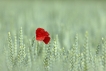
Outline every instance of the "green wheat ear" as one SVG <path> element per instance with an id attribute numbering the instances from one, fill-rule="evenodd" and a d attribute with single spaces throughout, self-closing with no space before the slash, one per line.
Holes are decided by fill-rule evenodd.
<path id="1" fill-rule="evenodd" d="M 26 59 L 28 55 L 26 53 L 26 47 L 24 43 L 23 42 L 23 32 L 21 27 L 19 34 L 19 40 L 18 40 L 17 41 L 17 37 L 15 34 L 14 39 L 14 44 L 11 38 L 11 35 L 9 31 L 8 34 L 8 50 L 9 48 L 8 53 L 8 59 L 6 56 L 6 58 L 8 62 L 7 61 L 8 65 L 7 64 L 8 68 L 10 71 L 15 69 L 16 68 L 24 66 L 24 64 L 28 64 L 27 63 Z M 17 42 L 19 41 L 19 43 Z M 6 51 L 6 50 L 5 49 L 5 51 Z"/>
<path id="2" fill-rule="evenodd" d="M 14 58 L 18 57 L 17 56 L 17 37 L 15 33 L 14 40 L 15 38 L 14 43 Z"/>
<path id="3" fill-rule="evenodd" d="M 89 66 L 90 58 L 90 54 L 89 56 L 90 52 L 90 47 L 88 45 L 88 32 L 85 33 L 85 38 L 84 51 L 84 71 L 89 71 L 90 67 L 89 69 L 90 64 Z"/>
<path id="4" fill-rule="evenodd" d="M 69 65 L 69 71 L 73 70 L 77 71 L 79 68 L 78 69 L 79 63 L 79 58 L 80 60 L 79 55 L 80 54 L 79 51 L 80 50 L 78 44 L 78 34 L 76 34 L 75 38 L 75 42 L 72 47 L 70 51 L 69 52 L 69 59 L 70 57 L 69 62 L 70 62 Z"/>
<path id="5" fill-rule="evenodd" d="M 106 70 L 106 39 L 102 38 L 102 59 L 103 69 Z"/>
<path id="6" fill-rule="evenodd" d="M 25 45 L 23 43 L 23 35 L 22 26 L 19 33 L 19 46 L 18 59 L 19 63 L 23 62 L 24 59 L 26 55 L 25 52 Z"/>
<path id="7" fill-rule="evenodd" d="M 12 41 L 10 32 L 8 32 L 8 46 L 9 52 L 8 50 L 9 54 L 8 53 L 9 57 L 8 56 L 9 59 L 9 64 L 10 62 L 9 66 L 9 69 L 12 69 L 14 65 L 14 59 L 13 55 L 14 57 L 13 50 L 13 42 Z"/>

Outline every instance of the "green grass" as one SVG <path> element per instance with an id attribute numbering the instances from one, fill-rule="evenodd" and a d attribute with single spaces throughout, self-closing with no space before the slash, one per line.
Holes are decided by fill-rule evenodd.
<path id="1" fill-rule="evenodd" d="M 101 1 L 49 1 L 44 1 L 46 2 L 40 1 L 1 1 L 0 4 L 0 57 L 0 71 L 105 71 L 106 65 L 106 39 L 105 35 L 106 35 L 105 31 L 106 21 L 105 22 L 106 17 L 105 2 Z M 35 31 L 37 27 L 41 27 L 47 30 L 50 34 L 51 40 L 49 44 L 47 45 L 42 42 L 39 42 L 35 40 Z"/>

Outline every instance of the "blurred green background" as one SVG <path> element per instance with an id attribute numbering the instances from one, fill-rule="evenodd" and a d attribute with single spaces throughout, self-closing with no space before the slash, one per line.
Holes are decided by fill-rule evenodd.
<path id="1" fill-rule="evenodd" d="M 19 33 L 19 30 L 22 26 L 23 30 L 24 39 L 26 39 L 27 40 L 23 42 L 25 42 L 30 39 L 32 39 L 33 36 L 35 36 L 35 32 L 36 28 L 41 27 L 48 31 L 50 34 L 51 38 L 53 38 L 58 34 L 61 46 L 70 47 L 74 42 L 74 38 L 77 33 L 79 36 L 79 44 L 80 42 L 82 46 L 83 45 L 85 32 L 88 31 L 89 35 L 89 44 L 93 46 L 91 47 L 95 47 L 101 42 L 101 38 L 104 37 L 105 37 L 106 33 L 106 2 L 104 1 L 0 1 L 0 53 L 4 52 L 3 51 L 3 47 L 7 45 L 7 40 L 8 32 L 11 32 L 12 36 Z M 0 64 L 3 63 L 2 54 L 1 55 Z M 26 45 L 27 47 L 27 44 Z"/>

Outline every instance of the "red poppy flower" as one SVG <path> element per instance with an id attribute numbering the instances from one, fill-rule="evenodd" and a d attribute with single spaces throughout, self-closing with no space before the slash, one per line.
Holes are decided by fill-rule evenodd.
<path id="1" fill-rule="evenodd" d="M 46 44 L 48 44 L 48 43 L 50 40 L 49 33 L 42 28 L 37 28 L 36 31 L 36 40 L 41 41 L 42 41 Z"/>

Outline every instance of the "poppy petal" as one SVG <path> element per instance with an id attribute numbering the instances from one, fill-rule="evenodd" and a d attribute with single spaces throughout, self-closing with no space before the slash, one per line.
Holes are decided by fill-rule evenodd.
<path id="1" fill-rule="evenodd" d="M 36 40 L 41 41 L 45 39 L 45 37 L 36 37 Z"/>
<path id="2" fill-rule="evenodd" d="M 42 28 L 38 28 L 36 31 L 36 40 L 43 41 L 46 36 L 44 36 L 48 34 L 44 32 L 46 31 Z"/>
<path id="3" fill-rule="evenodd" d="M 36 32 L 36 40 L 41 41 L 42 41 L 46 44 L 48 44 L 48 43 L 50 40 L 49 33 L 42 28 L 37 28 L 35 34 Z"/>
<path id="4" fill-rule="evenodd" d="M 42 41 L 46 44 L 48 44 L 50 40 L 50 37 L 44 37 L 46 38 Z"/>
<path id="5" fill-rule="evenodd" d="M 44 36 L 48 37 L 49 35 L 49 34 L 46 30 L 44 33 Z"/>

